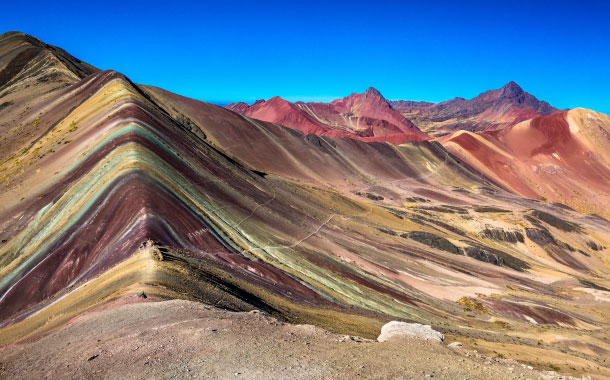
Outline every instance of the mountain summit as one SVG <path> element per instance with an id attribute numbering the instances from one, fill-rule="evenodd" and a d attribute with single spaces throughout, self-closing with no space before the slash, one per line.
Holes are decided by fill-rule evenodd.
<path id="1" fill-rule="evenodd" d="M 435 104 L 413 104 L 413 102 L 398 101 L 390 102 L 393 108 L 398 111 L 417 126 L 431 135 L 437 136 L 446 134 L 456 130 L 478 131 L 500 129 L 537 116 L 546 115 L 559 111 L 555 108 L 526 92 L 514 81 L 511 81 L 499 89 L 487 91 L 470 100 L 458 97 L 451 100 Z"/>
<path id="2" fill-rule="evenodd" d="M 354 93 L 344 98 L 335 100 L 330 103 L 302 102 L 291 103 L 277 96 L 264 102 L 258 102 L 248 107 L 243 102 L 228 104 L 226 108 L 250 117 L 279 124 L 311 134 L 339 137 L 348 137 L 368 141 L 385 141 L 395 143 L 400 143 L 410 140 L 420 141 L 428 138 L 426 134 L 421 131 L 398 112 L 394 110 L 380 92 L 371 86 L 364 93 L 358 94 Z"/>
<path id="3" fill-rule="evenodd" d="M 362 94 L 354 93 L 344 98 L 335 100 L 329 103 L 307 103 L 301 102 L 291 103 L 277 97 L 266 102 L 258 101 L 250 106 L 243 102 L 233 103 L 226 106 L 230 110 L 255 118 L 280 124 L 311 134 L 350 137 L 370 141 L 385 141 L 398 143 L 410 140 L 419 140 L 434 136 L 441 136 L 456 130 L 478 131 L 500 129 L 537 116 L 548 115 L 559 110 L 526 92 L 513 80 L 499 89 L 487 91 L 470 100 L 459 97 L 441 103 L 420 102 L 399 100 L 389 102 L 375 87 L 370 87 Z"/>
<path id="4" fill-rule="evenodd" d="M 525 92 L 523 90 L 517 83 L 513 82 L 515 81 L 511 81 L 508 83 L 500 89 L 500 93 L 499 98 L 502 99 L 509 99 L 517 97 Z"/>
<path id="5" fill-rule="evenodd" d="M 100 70 L 79 60 L 60 48 L 46 44 L 36 38 L 20 32 L 8 32 L 0 35 L 0 67 L 4 67 L 0 72 L 0 87 L 7 86 L 24 78 L 28 77 L 32 80 L 36 80 L 40 82 L 65 82 L 75 79 L 81 79 Z"/>
<path id="6" fill-rule="evenodd" d="M 365 97 L 379 97 L 383 98 L 382 94 L 376 89 L 374 87 L 370 87 L 364 92 Z"/>

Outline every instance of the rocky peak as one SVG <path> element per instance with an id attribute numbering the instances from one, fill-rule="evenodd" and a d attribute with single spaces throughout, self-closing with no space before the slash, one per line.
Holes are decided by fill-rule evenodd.
<path id="1" fill-rule="evenodd" d="M 501 99 L 514 98 L 519 96 L 524 93 L 523 89 L 516 83 L 512 81 L 507 84 L 501 88 L 501 91 L 499 97 Z"/>
<path id="2" fill-rule="evenodd" d="M 243 102 L 234 102 L 236 103 L 231 103 L 225 106 L 225 108 L 235 112 L 242 113 L 249 108 L 249 105 L 247 103 Z"/>
<path id="3" fill-rule="evenodd" d="M 374 97 L 378 97 L 383 98 L 382 94 L 376 89 L 373 87 L 369 87 L 366 91 L 364 95 L 365 95 L 365 98 Z"/>

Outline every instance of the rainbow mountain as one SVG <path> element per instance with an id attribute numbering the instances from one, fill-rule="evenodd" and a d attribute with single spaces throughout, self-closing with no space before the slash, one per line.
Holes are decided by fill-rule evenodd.
<path id="1" fill-rule="evenodd" d="M 61 329 L 81 315 L 99 312 L 118 303 L 184 299 L 238 311 L 258 309 L 286 322 L 312 324 L 340 333 L 376 338 L 383 323 L 396 319 L 425 323 L 484 352 L 494 352 L 543 367 L 556 360 L 575 361 L 570 373 L 592 373 L 600 378 L 609 378 L 610 232 L 610 138 L 610 116 L 583 109 L 562 111 L 517 122 L 507 127 L 481 132 L 459 130 L 435 139 L 405 122 L 402 131 L 418 135 L 399 144 L 297 130 L 148 86 L 138 85 L 116 71 L 102 71 L 32 37 L 11 31 L 0 36 L 0 287 L 0 346 L 28 341 Z M 388 107 L 385 112 L 399 120 L 400 113 Z"/>

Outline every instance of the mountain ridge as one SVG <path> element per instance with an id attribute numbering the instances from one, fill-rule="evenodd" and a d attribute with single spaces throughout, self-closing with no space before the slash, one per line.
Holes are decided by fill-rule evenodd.
<path id="1" fill-rule="evenodd" d="M 250 117 L 276 123 L 312 134 L 337 137 L 349 137 L 367 141 L 390 141 L 399 143 L 410 140 L 420 141 L 429 138 L 422 132 L 397 112 L 392 109 L 387 101 L 378 90 L 371 87 L 361 94 L 354 93 L 344 98 L 335 100 L 329 103 L 311 102 L 290 102 L 277 96 L 265 101 L 258 101 L 251 105 L 241 102 L 229 104 L 226 108 Z"/>
<path id="2" fill-rule="evenodd" d="M 0 46 L 0 54 L 3 58 L 0 62 L 0 89 L 5 86 L 27 65 L 40 64 L 48 66 L 42 77 L 37 78 L 38 81 L 50 80 L 49 77 L 63 75 L 73 76 L 78 79 L 82 79 L 87 76 L 100 70 L 92 66 L 79 60 L 60 48 L 44 43 L 36 38 L 20 32 L 6 32 L 0 36 L 2 43 Z M 11 54 L 2 54 L 8 50 Z M 14 56 L 19 54 L 19 58 Z M 12 67 L 8 64 L 12 62 Z"/>
<path id="3" fill-rule="evenodd" d="M 407 104 L 399 102 L 390 103 L 407 118 L 423 129 L 437 136 L 449 133 L 456 130 L 478 131 L 499 129 L 514 125 L 522 121 L 542 115 L 547 115 L 560 111 L 544 101 L 540 101 L 532 95 L 526 92 L 514 81 L 511 81 L 499 89 L 486 91 L 471 99 L 457 98 L 434 104 Z"/>
<path id="4" fill-rule="evenodd" d="M 456 130 L 483 131 L 503 128 L 540 115 L 546 115 L 559 111 L 546 102 L 538 99 L 525 91 L 513 80 L 499 89 L 486 91 L 469 100 L 457 97 L 450 100 L 437 103 L 398 100 L 390 101 L 384 98 L 380 91 L 371 86 L 362 94 L 353 93 L 345 98 L 334 100 L 328 103 L 298 101 L 291 103 L 277 96 L 268 100 L 269 104 L 263 108 L 264 100 L 259 100 L 250 106 L 244 102 L 230 103 L 227 108 L 254 118 L 277 123 L 312 134 L 358 138 L 380 136 L 398 133 L 414 133 L 420 135 L 419 131 L 424 130 L 432 136 L 440 136 Z M 344 130 L 339 132 L 331 128 L 332 122 L 338 122 L 328 115 L 334 111 L 342 115 L 351 115 L 354 107 L 359 108 L 358 104 L 364 104 L 363 113 L 358 115 L 368 117 L 364 124 L 371 125 L 376 121 L 391 123 L 382 131 L 370 131 L 364 136 L 352 127 L 351 131 Z M 386 105 L 401 114 L 401 118 L 386 109 Z M 286 104 L 284 107 L 276 104 L 280 100 Z M 295 104 L 300 110 L 289 107 Z"/>

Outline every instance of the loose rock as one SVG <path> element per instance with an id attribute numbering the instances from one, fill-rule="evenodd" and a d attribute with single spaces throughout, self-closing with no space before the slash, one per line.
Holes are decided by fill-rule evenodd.
<path id="1" fill-rule="evenodd" d="M 409 323 L 396 321 L 392 321 L 382 326 L 381 333 L 377 339 L 379 342 L 383 342 L 391 338 L 400 337 L 410 337 L 428 340 L 432 341 L 441 342 L 444 340 L 444 335 L 441 333 L 435 330 L 429 325 L 424 325 L 416 323 Z"/>

